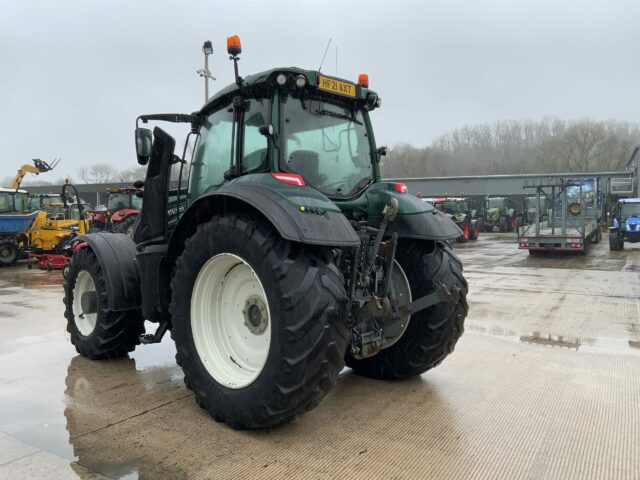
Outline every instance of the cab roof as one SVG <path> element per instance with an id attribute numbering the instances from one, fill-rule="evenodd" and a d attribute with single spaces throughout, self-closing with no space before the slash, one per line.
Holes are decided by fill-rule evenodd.
<path id="1" fill-rule="evenodd" d="M 365 88 L 350 80 L 326 75 L 321 72 L 313 70 L 307 70 L 295 67 L 279 67 L 243 77 L 242 88 L 249 89 L 263 87 L 276 87 L 275 79 L 279 73 L 285 74 L 291 80 L 299 75 L 305 76 L 308 86 L 317 88 L 319 81 L 319 76 L 323 76 L 355 85 L 356 90 L 355 99 L 360 100 L 365 100 L 368 93 L 378 94 L 375 91 Z M 227 101 L 240 92 L 240 88 L 235 82 L 223 88 L 213 95 L 206 104 L 202 107 L 201 112 L 208 111 L 216 107 L 219 103 Z M 323 93 L 343 98 L 354 98 L 323 91 Z"/>

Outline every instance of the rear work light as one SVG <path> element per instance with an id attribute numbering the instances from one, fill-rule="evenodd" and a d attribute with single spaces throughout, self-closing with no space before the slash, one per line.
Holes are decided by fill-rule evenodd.
<path id="1" fill-rule="evenodd" d="M 297 186 L 305 186 L 305 182 L 303 178 L 299 174 L 281 173 L 271 173 L 271 176 L 281 182 L 284 183 Z"/>
<path id="2" fill-rule="evenodd" d="M 408 188 L 406 184 L 399 182 L 395 182 L 397 183 L 393 183 L 394 190 L 397 192 L 402 193 L 408 193 Z"/>

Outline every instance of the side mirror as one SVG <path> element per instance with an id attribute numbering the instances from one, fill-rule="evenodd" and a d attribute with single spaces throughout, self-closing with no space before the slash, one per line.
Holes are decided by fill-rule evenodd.
<path id="1" fill-rule="evenodd" d="M 378 162 L 382 159 L 380 158 L 387 155 L 387 147 L 385 146 L 381 146 L 376 150 L 377 156 L 377 160 Z"/>
<path id="2" fill-rule="evenodd" d="M 137 160 L 140 165 L 146 165 L 148 162 L 151 155 L 152 150 L 153 136 L 151 130 L 144 128 L 136 128 L 135 133 L 135 137 Z"/>

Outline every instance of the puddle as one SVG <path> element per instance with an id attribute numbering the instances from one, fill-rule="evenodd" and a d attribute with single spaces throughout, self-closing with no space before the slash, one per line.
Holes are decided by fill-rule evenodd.
<path id="1" fill-rule="evenodd" d="M 534 332 L 533 334 L 520 336 L 520 342 L 527 343 L 556 347 L 578 350 L 581 345 L 579 338 L 571 339 L 561 336 L 543 335 L 538 332 Z"/>

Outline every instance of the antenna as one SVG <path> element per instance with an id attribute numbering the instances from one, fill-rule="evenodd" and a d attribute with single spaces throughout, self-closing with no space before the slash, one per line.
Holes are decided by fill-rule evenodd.
<path id="1" fill-rule="evenodd" d="M 338 75 L 338 46 L 336 45 L 335 63 L 335 72 L 336 78 Z"/>
<path id="2" fill-rule="evenodd" d="M 326 57 L 327 52 L 332 40 L 330 37 L 327 45 L 328 46 L 326 46 L 324 54 L 322 58 L 321 63 L 319 67 L 318 71 L 321 71 L 322 66 Z"/>

